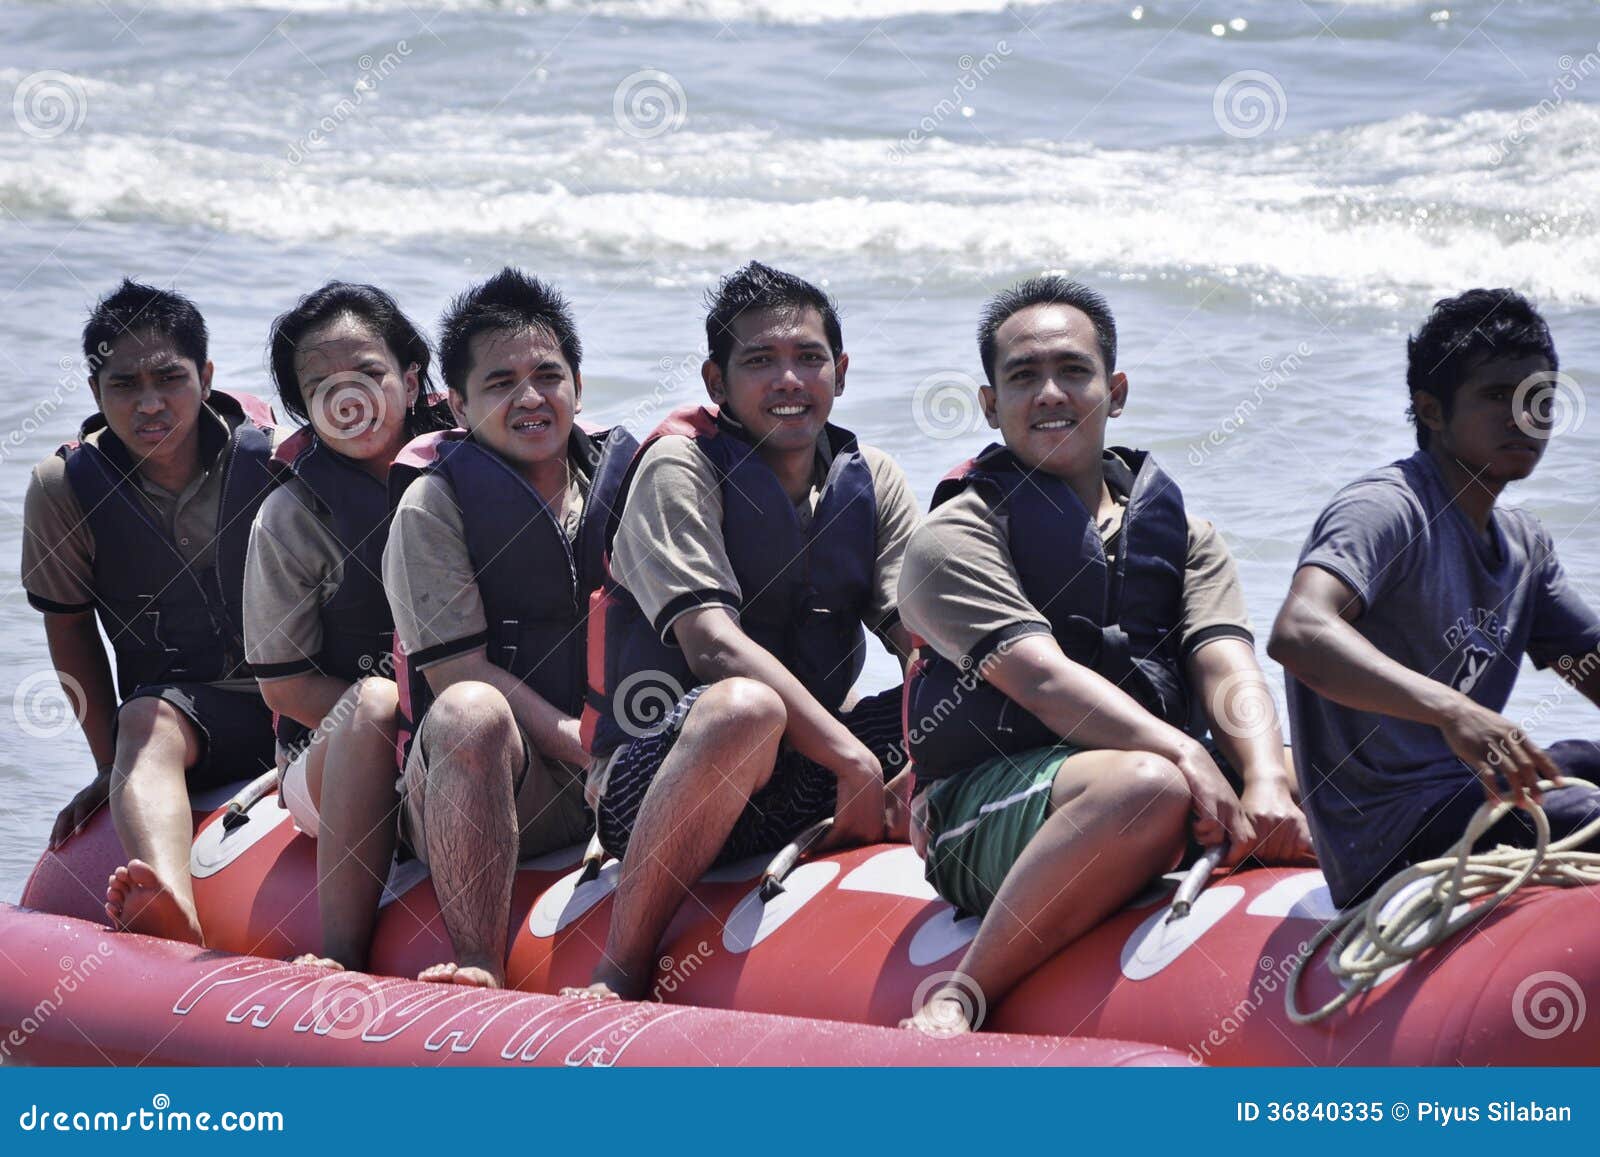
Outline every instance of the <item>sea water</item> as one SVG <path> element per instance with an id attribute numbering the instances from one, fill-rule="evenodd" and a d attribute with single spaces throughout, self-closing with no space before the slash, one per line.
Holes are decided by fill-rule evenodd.
<path id="1" fill-rule="evenodd" d="M 839 298 L 851 364 L 837 419 L 896 456 L 924 503 L 937 477 L 991 438 L 976 411 L 975 317 L 984 295 L 1021 276 L 1059 269 L 1100 286 L 1116 308 L 1131 399 L 1112 440 L 1153 449 L 1234 552 L 1262 644 L 1313 516 L 1340 483 L 1413 448 L 1404 413 L 1405 338 L 1437 298 L 1479 284 L 1531 292 L 1549 315 L 1565 369 L 1581 387 L 1600 375 L 1600 7 L 1575 0 L 1343 3 L 1218 0 L 1016 3 L 981 0 L 663 0 L 535 4 L 423 0 L 0 2 L 0 898 L 15 899 L 57 811 L 94 771 L 73 720 L 52 716 L 43 629 L 18 586 L 21 500 L 30 470 L 92 410 L 77 344 L 85 309 L 124 274 L 183 289 L 207 314 L 220 388 L 268 393 L 262 350 L 269 320 L 328 277 L 374 281 L 430 326 L 453 293 L 510 261 L 557 281 L 574 300 L 584 342 L 584 416 L 646 430 L 672 407 L 701 400 L 702 292 L 721 273 L 755 256 L 816 279 Z M 1599 415 L 1588 419 L 1571 392 L 1564 426 L 1536 476 L 1508 494 L 1544 518 L 1579 589 L 1600 604 Z M 1530 667 L 1508 711 L 1545 740 L 1600 732 L 1592 707 Z M 879 687 L 896 676 L 891 660 L 875 653 L 863 683 Z"/>

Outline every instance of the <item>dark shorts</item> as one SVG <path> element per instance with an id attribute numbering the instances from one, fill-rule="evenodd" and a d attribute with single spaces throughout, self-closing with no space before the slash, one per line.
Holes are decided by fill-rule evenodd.
<path id="1" fill-rule="evenodd" d="M 720 864 L 778 851 L 806 827 L 834 813 L 837 798 L 835 774 L 785 745 L 780 750 L 773 773 L 767 784 L 754 794 L 736 822 L 715 862 Z M 684 694 L 656 732 L 636 739 L 612 754 L 598 808 L 598 832 L 606 852 L 622 859 L 647 791 L 675 744 L 692 707 L 707 685 L 701 685 Z M 900 687 L 861 700 L 840 721 L 880 759 L 887 779 L 904 766 Z"/>
<path id="2" fill-rule="evenodd" d="M 1475 779 L 1459 793 L 1427 810 L 1401 856 L 1386 875 L 1369 886 L 1358 899 L 1371 894 L 1389 877 L 1410 865 L 1445 855 L 1461 836 L 1484 801 L 1484 793 Z M 1545 792 L 1542 806 L 1549 822 L 1551 842 L 1562 839 L 1600 817 L 1600 787 L 1572 785 Z M 1565 740 L 1550 745 L 1545 751 L 1565 774 L 1600 785 L 1600 743 L 1584 740 Z M 1526 848 L 1536 846 L 1536 829 L 1529 813 L 1518 807 L 1492 826 L 1474 845 L 1474 851 L 1483 852 L 1501 845 Z M 1600 851 L 1600 838 L 1586 845 L 1586 851 Z"/>
<path id="3" fill-rule="evenodd" d="M 198 762 L 185 773 L 190 789 L 205 789 L 255 777 L 276 767 L 276 745 L 271 713 L 258 693 L 220 689 L 210 684 L 175 682 L 140 685 L 124 701 L 123 706 L 139 698 L 155 698 L 170 704 L 192 723 L 199 733 L 201 750 Z"/>

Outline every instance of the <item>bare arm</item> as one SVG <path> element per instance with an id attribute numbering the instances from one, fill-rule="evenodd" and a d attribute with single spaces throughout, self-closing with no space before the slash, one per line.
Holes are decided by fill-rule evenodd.
<path id="1" fill-rule="evenodd" d="M 320 728 L 323 721 L 350 685 L 344 680 L 313 671 L 279 679 L 260 682 L 259 686 L 265 703 L 272 711 L 289 718 L 314 731 Z"/>
<path id="2" fill-rule="evenodd" d="M 1505 775 L 1515 793 L 1525 790 L 1538 800 L 1535 784 L 1540 777 L 1559 780 L 1559 772 L 1548 756 L 1510 721 L 1480 705 L 1467 696 L 1388 657 L 1352 626 L 1364 609 L 1356 592 L 1334 574 L 1313 565 L 1299 568 L 1275 623 L 1267 652 L 1295 677 L 1317 694 L 1351 708 L 1420 723 L 1438 729 L 1452 751 L 1477 774 L 1491 798 L 1500 795 L 1493 779 L 1496 771 Z"/>
<path id="3" fill-rule="evenodd" d="M 885 807 L 881 765 L 871 751 L 825 708 L 777 658 L 746 635 L 725 607 L 707 606 L 686 613 L 675 621 L 672 628 L 696 678 L 708 683 L 735 676 L 749 677 L 770 687 L 783 701 L 787 715 L 786 739 L 794 749 L 836 774 L 839 799 L 832 844 L 850 839 L 873 840 L 882 835 Z"/>
<path id="4" fill-rule="evenodd" d="M 579 766 L 587 764 L 589 757 L 579 738 L 579 720 L 560 711 L 525 683 L 486 658 L 486 648 L 480 648 L 443 660 L 426 668 L 424 674 L 430 687 L 437 696 L 454 683 L 470 680 L 491 684 L 504 695 L 518 724 L 542 756 Z"/>
<path id="5" fill-rule="evenodd" d="M 1213 737 L 1230 763 L 1239 770 L 1244 782 L 1241 802 L 1255 829 L 1257 838 L 1253 846 L 1235 850 L 1241 856 L 1252 853 L 1266 863 L 1302 862 L 1313 856 L 1307 822 L 1292 796 L 1289 773 L 1284 761 L 1284 744 L 1276 708 L 1251 644 L 1241 638 L 1219 638 L 1202 646 L 1188 657 L 1189 680 L 1204 704 Z"/>
<path id="6" fill-rule="evenodd" d="M 118 704 L 109 661 L 92 611 L 75 614 L 44 614 L 48 648 L 64 692 L 86 736 L 96 768 L 96 776 L 58 813 L 49 841 L 54 848 L 81 828 L 108 800 L 114 754 L 114 723 Z"/>
<path id="7" fill-rule="evenodd" d="M 1136 700 L 1096 672 L 1069 659 L 1051 636 L 1037 633 L 1017 639 L 983 663 L 985 677 L 1015 702 L 1029 711 L 1059 735 L 1083 747 L 1150 752 L 1174 762 L 1188 783 L 1200 818 L 1195 828 L 1196 839 L 1210 846 L 1230 836 L 1239 856 L 1254 838 L 1254 832 L 1230 786 L 1200 743 L 1146 711 Z"/>

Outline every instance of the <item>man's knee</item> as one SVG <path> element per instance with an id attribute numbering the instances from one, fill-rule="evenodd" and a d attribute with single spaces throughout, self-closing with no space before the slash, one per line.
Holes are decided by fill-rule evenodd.
<path id="1" fill-rule="evenodd" d="M 1122 759 L 1118 776 L 1105 778 L 1107 790 L 1116 790 L 1123 808 L 1131 815 L 1152 821 L 1165 820 L 1183 820 L 1191 807 L 1191 793 L 1185 780 L 1176 765 L 1166 758 L 1148 752 L 1130 752 Z"/>
<path id="2" fill-rule="evenodd" d="M 186 748 L 198 744 L 199 737 L 192 723 L 171 703 L 154 697 L 144 696 L 124 702 L 117 711 L 117 748 L 114 773 L 116 778 L 123 779 L 140 761 L 136 759 L 137 754 L 151 743 L 165 740 L 178 742 Z"/>
<path id="3" fill-rule="evenodd" d="M 447 687 L 430 706 L 423 725 L 430 778 L 452 771 L 469 773 L 503 768 L 514 748 L 520 749 L 517 726 L 508 701 L 500 691 L 487 683 L 464 681 Z"/>
<path id="4" fill-rule="evenodd" d="M 380 728 L 391 734 L 396 729 L 399 706 L 398 688 L 393 680 L 369 675 L 354 686 L 355 718 L 359 726 Z"/>
<path id="5" fill-rule="evenodd" d="M 754 737 L 779 737 L 787 725 L 787 712 L 781 697 L 769 686 L 757 680 L 744 677 L 731 677 L 713 684 L 701 693 L 690 716 L 702 725 L 714 724 L 719 727 L 738 727 L 744 734 Z"/>

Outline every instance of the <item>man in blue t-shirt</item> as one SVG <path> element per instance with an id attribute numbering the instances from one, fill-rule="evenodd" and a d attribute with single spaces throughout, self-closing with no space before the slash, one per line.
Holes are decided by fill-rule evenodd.
<path id="1" fill-rule="evenodd" d="M 1442 855 L 1463 833 L 1483 796 L 1542 802 L 1556 839 L 1600 816 L 1600 790 L 1574 784 L 1541 793 L 1536 783 L 1571 775 L 1600 782 L 1600 743 L 1567 740 L 1543 750 L 1502 714 L 1525 653 L 1540 667 L 1554 666 L 1579 693 L 1600 704 L 1600 619 L 1569 584 L 1547 531 L 1529 511 L 1495 507 L 1506 484 L 1531 476 L 1551 435 L 1562 380 L 1548 326 L 1530 303 L 1512 290 L 1476 290 L 1440 302 L 1409 345 L 1408 383 L 1419 448 L 1412 456 L 1369 473 L 1343 488 L 1321 513 L 1303 549 L 1291 590 L 1274 626 L 1268 652 L 1285 667 L 1292 740 L 1303 804 L 1334 901 L 1349 906 L 1409 864 Z M 1534 828 L 1527 811 L 1516 810 L 1495 825 L 1479 842 L 1479 850 L 1505 843 L 1532 846 Z"/>

